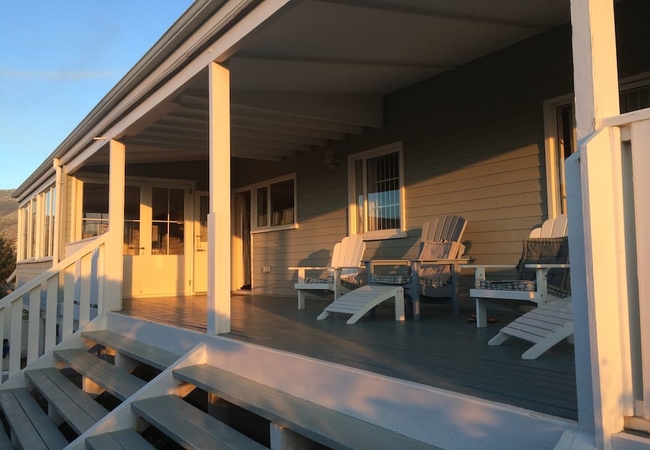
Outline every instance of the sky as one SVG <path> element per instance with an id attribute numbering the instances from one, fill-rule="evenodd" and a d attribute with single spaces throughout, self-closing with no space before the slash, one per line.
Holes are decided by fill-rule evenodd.
<path id="1" fill-rule="evenodd" d="M 92 109 L 182 14 L 191 4 L 193 0 L 113 0 L 109 1 L 83 0 L 0 0 L 0 166 L 0 189 L 13 189 L 19 187 L 45 160 L 85 117 Z"/>

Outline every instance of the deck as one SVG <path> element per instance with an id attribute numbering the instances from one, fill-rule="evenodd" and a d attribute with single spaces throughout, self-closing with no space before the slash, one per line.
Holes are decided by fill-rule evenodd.
<path id="1" fill-rule="evenodd" d="M 508 314 L 495 316 L 501 321 L 480 330 L 466 321 L 468 312 L 454 318 L 449 310 L 423 304 L 422 321 L 394 322 L 392 305 L 380 305 L 374 317 L 366 316 L 354 325 L 346 325 L 347 316 L 335 314 L 320 322 L 316 318 L 328 301 L 308 298 L 306 310 L 297 310 L 295 298 L 232 294 L 231 332 L 226 337 L 358 368 L 380 374 L 570 419 L 577 420 L 577 406 L 573 347 L 567 344 L 560 344 L 534 361 L 522 361 L 519 356 L 529 347 L 527 343 L 513 339 L 498 347 L 488 347 L 487 342 L 506 323 L 516 317 Z M 199 331 L 206 331 L 206 296 L 173 298 L 124 299 L 122 314 Z"/>

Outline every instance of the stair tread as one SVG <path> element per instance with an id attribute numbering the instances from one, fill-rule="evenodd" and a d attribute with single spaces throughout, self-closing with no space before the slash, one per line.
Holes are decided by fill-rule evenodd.
<path id="1" fill-rule="evenodd" d="M 1 426 L 0 428 L 0 450 L 11 450 L 15 449 L 9 437 L 2 428 Z"/>
<path id="2" fill-rule="evenodd" d="M 76 386 L 55 368 L 25 371 L 26 376 L 44 397 L 53 405 L 67 423 L 80 435 L 110 412 L 103 407 L 91 397 Z"/>
<path id="3" fill-rule="evenodd" d="M 31 450 L 44 449 L 50 450 L 63 448 L 68 445 L 68 442 L 31 395 L 26 388 L 20 388 L 0 391 L 0 404 L 11 429 L 12 429 L 20 447 Z"/>
<path id="4" fill-rule="evenodd" d="M 180 356 L 172 352 L 123 336 L 117 334 L 107 330 L 97 330 L 95 331 L 82 332 L 82 336 L 104 346 L 117 351 L 131 358 L 147 364 L 158 369 L 163 370 L 172 365 Z"/>
<path id="5" fill-rule="evenodd" d="M 332 409 L 317 404 L 271 387 L 207 364 L 202 364 L 173 370 L 176 378 L 196 386 L 221 398 L 265 418 L 270 421 L 282 425 L 326 446 L 338 448 L 342 445 L 349 448 L 391 448 L 432 449 L 430 445 Z"/>
<path id="6" fill-rule="evenodd" d="M 155 448 L 133 429 L 126 429 L 93 436 L 86 439 L 86 443 L 90 450 L 154 450 Z"/>
<path id="7" fill-rule="evenodd" d="M 124 400 L 132 395 L 144 386 L 146 382 L 123 369 L 115 366 L 91 354 L 84 349 L 72 349 L 68 350 L 58 350 L 54 352 L 55 357 L 65 362 L 82 375 L 88 378 L 119 399 Z"/>
<path id="8" fill-rule="evenodd" d="M 254 450 L 267 448 L 260 444 L 198 409 L 174 395 L 155 397 L 136 401 L 131 404 L 133 411 L 183 446 L 194 448 L 229 449 L 249 449 Z"/>

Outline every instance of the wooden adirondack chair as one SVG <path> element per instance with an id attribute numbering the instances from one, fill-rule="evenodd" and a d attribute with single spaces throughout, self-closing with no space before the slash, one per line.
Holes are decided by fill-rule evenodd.
<path id="1" fill-rule="evenodd" d="M 334 293 L 335 300 L 343 293 L 352 290 L 361 285 L 359 274 L 361 267 L 361 262 L 365 248 L 365 243 L 360 235 L 353 235 L 344 238 L 334 246 L 330 265 L 323 267 L 289 267 L 289 270 L 298 270 L 298 281 L 294 286 L 298 293 L 298 309 L 305 309 L 305 293 L 309 291 L 316 292 L 330 291 Z M 328 276 L 312 277 L 306 277 L 307 271 L 316 271 L 320 274 L 327 272 Z"/>
<path id="2" fill-rule="evenodd" d="M 423 224 L 418 257 L 414 259 L 388 260 L 377 260 L 365 261 L 371 285 L 400 285 L 404 287 L 406 297 L 412 304 L 414 319 L 420 319 L 420 306 L 421 296 L 436 298 L 450 298 L 454 315 L 459 314 L 458 289 L 458 281 L 460 270 L 460 265 L 468 262 L 468 257 L 463 256 L 465 248 L 460 242 L 467 223 L 463 217 L 456 215 L 447 215 L 435 218 Z M 381 266 L 407 266 L 398 274 L 379 274 L 376 269 Z"/>
<path id="3" fill-rule="evenodd" d="M 487 323 L 486 301 L 493 301 L 501 299 L 527 301 L 536 303 L 538 307 L 520 317 L 500 330 L 499 334 L 489 341 L 489 345 L 499 345 L 511 337 L 517 337 L 534 343 L 533 347 L 522 355 L 522 359 L 535 359 L 554 345 L 573 334 L 570 292 L 568 282 L 568 253 L 567 220 L 566 214 L 545 221 L 542 227 L 532 231 L 529 238 L 524 240 L 524 250 L 518 266 L 489 265 L 485 266 L 462 266 L 475 269 L 475 288 L 469 290 L 470 297 L 476 298 L 476 319 L 477 327 L 485 327 Z M 494 282 L 486 280 L 486 271 L 490 268 L 518 268 L 517 280 L 498 281 Z"/>

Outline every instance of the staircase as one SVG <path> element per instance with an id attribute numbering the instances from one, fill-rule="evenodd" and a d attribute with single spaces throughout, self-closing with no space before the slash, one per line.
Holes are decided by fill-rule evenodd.
<path id="1" fill-rule="evenodd" d="M 303 399 L 208 363 L 214 361 L 223 366 L 226 360 L 212 353 L 206 335 L 148 323 L 149 328 L 134 321 L 120 327 L 111 327 L 111 321 L 100 317 L 15 375 L 0 387 L 0 406 L 4 427 L 0 427 L 0 449 L 140 449 L 169 448 L 211 449 L 315 448 L 316 443 L 331 448 L 428 449 L 432 446 L 379 426 Z M 176 353 L 151 344 L 163 342 L 177 342 Z M 231 345 L 229 340 L 215 337 L 226 347 Z M 124 335 L 137 336 L 138 327 L 143 339 L 133 339 Z M 127 320 L 112 313 L 113 322 Z"/>

